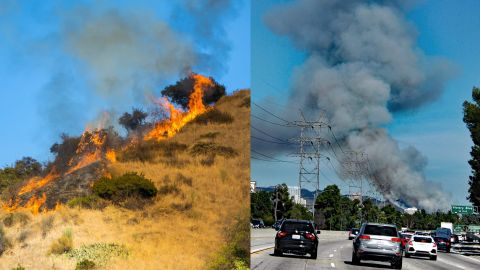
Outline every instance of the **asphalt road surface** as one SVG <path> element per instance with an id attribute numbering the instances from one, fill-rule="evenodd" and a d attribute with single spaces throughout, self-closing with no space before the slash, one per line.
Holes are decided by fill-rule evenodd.
<path id="1" fill-rule="evenodd" d="M 272 231 L 266 231 L 252 235 L 252 243 L 251 266 L 252 270 L 268 270 L 272 269 L 289 270 L 302 269 L 300 270 L 315 269 L 390 269 L 390 264 L 386 262 L 362 261 L 361 265 L 351 265 L 352 241 L 347 239 L 346 234 L 332 234 L 329 232 L 323 232 L 320 236 L 317 259 L 315 260 L 310 259 L 308 255 L 304 256 L 290 255 L 287 254 L 281 257 L 273 256 L 273 248 L 269 248 L 273 243 L 273 238 L 270 238 Z M 427 258 L 414 257 L 408 258 L 403 258 L 403 269 L 419 270 L 442 269 L 448 270 L 455 269 L 480 269 L 480 259 L 477 257 L 470 257 L 459 254 L 439 252 L 437 261 L 431 261 Z M 271 239 L 268 244 L 268 239 Z"/>

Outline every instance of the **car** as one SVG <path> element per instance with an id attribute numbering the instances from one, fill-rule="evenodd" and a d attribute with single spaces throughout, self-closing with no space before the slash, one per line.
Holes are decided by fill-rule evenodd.
<path id="1" fill-rule="evenodd" d="M 355 238 L 358 234 L 359 230 L 358 228 L 352 228 L 349 232 L 349 234 L 348 239 L 351 240 Z"/>
<path id="2" fill-rule="evenodd" d="M 311 221 L 305 220 L 285 219 L 281 224 L 280 229 L 277 233 L 275 238 L 274 255 L 277 256 L 281 256 L 285 253 L 290 253 L 300 255 L 310 254 L 311 259 L 317 259 L 318 238 L 317 234 L 320 231 L 315 231 L 313 223 Z"/>
<path id="3" fill-rule="evenodd" d="M 396 269 L 402 269 L 402 262 L 401 239 L 395 225 L 375 223 L 364 223 L 360 229 L 359 233 L 353 242 L 352 264 L 360 264 L 361 260 L 365 260 L 386 261 L 390 262 L 391 266 Z"/>
<path id="4" fill-rule="evenodd" d="M 426 236 L 414 235 L 407 243 L 405 247 L 405 257 L 408 258 L 412 256 L 421 256 L 428 257 L 432 260 L 437 260 L 437 244 L 431 236 Z"/>
<path id="5" fill-rule="evenodd" d="M 400 234 L 401 242 L 401 248 L 404 249 L 407 243 L 411 238 L 413 234 L 409 233 L 402 233 Z"/>
<path id="6" fill-rule="evenodd" d="M 264 228 L 265 226 L 262 219 L 252 219 L 251 223 L 254 225 L 251 227 L 256 228 Z"/>
<path id="7" fill-rule="evenodd" d="M 449 238 L 441 237 L 436 236 L 435 238 L 434 236 L 434 241 L 435 241 L 437 245 L 437 249 L 440 250 L 446 251 L 448 254 L 451 250 L 451 242 Z"/>

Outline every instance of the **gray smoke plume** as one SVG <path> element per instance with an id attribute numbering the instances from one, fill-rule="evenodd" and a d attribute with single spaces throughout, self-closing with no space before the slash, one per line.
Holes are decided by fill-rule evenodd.
<path id="1" fill-rule="evenodd" d="M 442 191 L 440 187 L 426 180 L 422 172 L 426 164 L 426 159 L 413 147 L 402 150 L 395 141 L 382 127 L 391 121 L 395 112 L 415 109 L 439 97 L 452 70 L 446 61 L 438 58 L 427 57 L 416 45 L 416 33 L 413 27 L 405 18 L 405 7 L 401 1 L 366 1 L 299 0 L 276 6 L 265 17 L 265 22 L 276 34 L 289 36 L 298 48 L 306 52 L 307 58 L 303 65 L 294 72 L 291 96 L 292 102 L 303 105 L 304 110 L 314 116 L 321 109 L 325 110 L 333 129 L 345 146 L 353 150 L 366 152 L 372 165 L 373 183 L 390 201 L 401 199 L 407 203 L 430 211 L 449 208 L 450 196 Z"/>

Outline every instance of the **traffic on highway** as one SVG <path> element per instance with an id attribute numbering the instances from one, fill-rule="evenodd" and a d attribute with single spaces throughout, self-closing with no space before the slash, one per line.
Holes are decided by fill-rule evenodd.
<path id="1" fill-rule="evenodd" d="M 480 254 L 474 252 L 480 245 L 463 241 L 455 242 L 449 242 L 448 250 L 446 240 L 443 244 L 438 241 L 445 239 L 425 232 L 399 232 L 394 225 L 375 223 L 364 223 L 360 228 L 344 231 L 315 230 L 314 224 L 305 220 L 288 220 L 284 220 L 277 230 L 269 228 L 256 228 L 251 230 L 251 269 L 265 270 L 270 269 L 384 269 L 419 269 L 423 270 L 436 269 L 480 269 Z M 352 230 L 355 234 L 352 239 Z"/>

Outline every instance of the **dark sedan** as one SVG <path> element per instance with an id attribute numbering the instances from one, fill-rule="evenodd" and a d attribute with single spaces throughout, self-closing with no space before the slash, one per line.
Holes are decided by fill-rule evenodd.
<path id="1" fill-rule="evenodd" d="M 283 253 L 291 253 L 301 255 L 310 254 L 312 259 L 316 259 L 317 257 L 318 238 L 313 225 L 311 221 L 303 220 L 295 220 L 285 219 L 282 224 L 279 231 L 277 233 L 275 238 L 275 242 L 274 255 L 279 256 L 283 255 Z"/>

